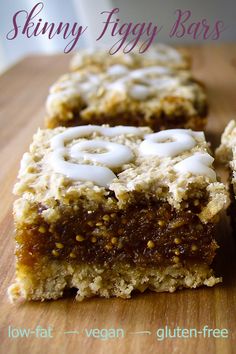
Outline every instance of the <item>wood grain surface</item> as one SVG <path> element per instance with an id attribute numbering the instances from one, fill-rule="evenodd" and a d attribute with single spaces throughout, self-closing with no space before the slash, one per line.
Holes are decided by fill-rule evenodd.
<path id="1" fill-rule="evenodd" d="M 1 281 L 0 292 L 1 299 L 0 304 L 0 353 L 20 353 L 24 354 L 35 353 L 68 353 L 73 354 L 96 353 L 117 353 L 121 354 L 132 353 L 168 353 L 215 354 L 236 353 L 236 248 L 226 216 L 219 227 L 220 248 L 215 265 L 216 273 L 223 276 L 223 284 L 212 288 L 203 288 L 195 290 L 185 290 L 170 294 L 166 293 L 158 294 L 149 292 L 134 296 L 131 300 L 94 298 L 81 303 L 74 301 L 72 296 L 53 302 L 35 302 L 13 305 L 7 299 L 6 290 L 14 278 L 14 273 L 12 205 L 13 197 L 11 193 L 22 154 L 26 151 L 34 133 L 38 126 L 43 126 L 44 106 L 49 86 L 61 74 L 67 71 L 70 56 L 65 55 L 51 57 L 39 56 L 26 58 L 0 77 L 0 186 L 0 252 L 1 256 L 0 269 L 0 277 Z M 236 45 L 223 45 L 217 46 L 187 47 L 193 58 L 193 70 L 196 77 L 204 82 L 206 86 L 210 105 L 209 122 L 207 128 L 207 136 L 214 148 L 219 142 L 222 131 L 228 120 L 236 116 Z M 157 329 L 167 327 L 172 330 L 176 328 L 195 328 L 200 331 L 205 326 L 214 329 L 227 329 L 229 333 L 228 338 L 205 338 L 200 334 L 195 338 L 166 338 L 162 340 L 157 338 Z M 114 338 L 94 338 L 91 334 L 97 335 L 98 331 L 93 332 L 89 330 L 96 329 L 123 329 L 124 337 Z M 19 338 L 19 328 L 34 331 L 38 325 L 47 330 L 50 325 L 52 329 L 47 338 L 36 336 L 47 335 L 44 331 L 32 333 L 26 338 Z M 69 331 L 76 331 L 80 333 L 65 333 Z M 110 336 L 113 337 L 114 331 L 109 331 Z M 106 335 L 104 331 L 99 333 Z"/>

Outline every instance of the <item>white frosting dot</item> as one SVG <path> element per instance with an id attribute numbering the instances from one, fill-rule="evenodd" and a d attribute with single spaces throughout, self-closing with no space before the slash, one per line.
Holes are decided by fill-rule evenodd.
<path id="1" fill-rule="evenodd" d="M 215 171 L 211 168 L 214 158 L 207 153 L 202 153 L 198 152 L 193 155 L 181 161 L 174 166 L 174 169 L 178 172 L 182 174 L 187 173 L 191 173 L 195 175 L 200 175 L 209 177 L 211 180 L 215 181 L 216 179 L 216 175 Z"/>

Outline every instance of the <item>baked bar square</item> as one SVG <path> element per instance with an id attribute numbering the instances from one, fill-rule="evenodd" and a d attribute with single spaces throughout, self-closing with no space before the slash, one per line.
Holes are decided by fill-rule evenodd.
<path id="1" fill-rule="evenodd" d="M 134 50 L 128 53 L 119 52 L 112 55 L 108 52 L 110 51 L 100 48 L 87 48 L 81 50 L 75 54 L 71 61 L 70 68 L 73 71 L 79 70 L 85 68 L 92 67 L 96 67 L 101 70 L 105 70 L 109 67 L 115 65 L 124 65 L 130 68 L 141 68 L 147 66 L 153 66 L 158 65 L 171 67 L 175 69 L 190 69 L 191 65 L 191 61 L 189 55 L 182 49 L 177 49 L 167 45 L 160 43 L 159 44 L 153 45 L 146 51 L 144 53 L 140 53 Z"/>
<path id="2" fill-rule="evenodd" d="M 214 276 L 211 266 L 218 246 L 214 236 L 214 230 L 219 218 L 219 214 L 227 202 L 227 194 L 223 184 L 218 181 L 212 165 L 213 159 L 209 154 L 208 145 L 205 140 L 204 133 L 181 129 L 168 130 L 154 133 L 147 127 L 143 128 L 120 126 L 114 127 L 89 125 L 79 127 L 39 130 L 35 135 L 29 150 L 23 157 L 18 180 L 13 192 L 19 197 L 14 204 L 14 210 L 16 250 L 16 282 L 9 289 L 10 299 L 44 300 L 61 298 L 66 289 L 77 288 L 77 300 L 93 296 L 129 298 L 134 290 L 142 291 L 149 289 L 159 292 L 166 291 L 172 292 L 182 288 L 195 288 L 202 285 L 213 286 L 222 280 Z"/>
<path id="3" fill-rule="evenodd" d="M 206 95 L 203 85 L 196 81 L 188 70 L 177 70 L 164 66 L 153 66 L 136 69 L 131 69 L 124 65 L 117 65 L 110 66 L 106 71 L 101 71 L 96 67 L 79 70 L 62 76 L 51 88 L 47 99 L 45 120 L 47 128 L 54 128 L 58 126 L 72 126 L 92 124 L 108 124 L 112 126 L 121 125 L 148 126 L 155 131 L 174 128 L 188 128 L 201 131 L 206 125 L 207 106 Z"/>
<path id="4" fill-rule="evenodd" d="M 216 151 L 216 156 L 218 161 L 228 166 L 229 174 L 229 186 L 231 201 L 230 205 L 228 210 L 231 217 L 231 223 L 234 230 L 236 231 L 236 122 L 232 119 L 228 124 L 221 138 L 221 144 Z"/>

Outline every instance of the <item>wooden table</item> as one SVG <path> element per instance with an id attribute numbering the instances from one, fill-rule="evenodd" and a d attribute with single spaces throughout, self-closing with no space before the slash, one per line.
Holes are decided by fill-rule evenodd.
<path id="1" fill-rule="evenodd" d="M 223 275 L 224 283 L 213 288 L 203 288 L 196 290 L 185 290 L 170 294 L 147 293 L 135 296 L 132 300 L 112 299 L 107 300 L 95 298 L 81 303 L 75 302 L 73 298 L 67 298 L 53 302 L 38 303 L 34 302 L 14 306 L 7 301 L 6 290 L 13 280 L 14 272 L 12 206 L 13 198 L 11 191 L 16 178 L 20 158 L 28 146 L 37 127 L 43 125 L 44 105 L 49 86 L 61 74 L 67 71 L 69 58 L 65 55 L 51 57 L 41 56 L 26 58 L 0 77 L 0 150 L 0 232 L 1 238 L 0 247 L 1 255 L 0 272 L 1 286 L 0 291 L 1 299 L 0 308 L 1 314 L 0 353 L 79 353 L 113 353 L 147 353 L 215 354 L 236 353 L 236 250 L 226 218 L 222 221 L 219 232 L 221 246 L 215 267 L 218 274 Z M 196 77 L 206 84 L 210 106 L 209 122 L 206 135 L 215 147 L 219 142 L 221 133 L 228 120 L 236 116 L 236 45 L 189 47 L 189 51 L 193 57 L 193 69 Z M 172 330 L 177 327 L 200 330 L 205 326 L 212 328 L 226 328 L 229 332 L 229 338 L 203 338 L 203 334 L 197 338 L 172 338 L 157 340 L 156 330 L 167 326 Z M 124 337 L 103 339 L 88 337 L 90 328 L 124 329 Z M 52 331 L 47 332 L 48 338 L 38 338 L 35 333 L 26 338 L 17 337 L 20 328 L 34 330 L 38 325 L 44 328 L 53 327 Z M 64 333 L 69 331 L 79 331 L 79 333 Z M 117 331 L 117 336 L 122 333 Z"/>

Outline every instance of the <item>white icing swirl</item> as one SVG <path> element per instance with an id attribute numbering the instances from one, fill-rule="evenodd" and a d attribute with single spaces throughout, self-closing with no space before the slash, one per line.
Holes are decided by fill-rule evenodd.
<path id="1" fill-rule="evenodd" d="M 107 167 L 114 168 L 118 167 L 129 161 L 133 158 L 133 154 L 130 148 L 126 146 L 119 144 L 102 140 L 90 140 L 88 141 L 83 141 L 76 144 L 71 147 L 70 152 L 70 156 L 75 159 L 82 158 L 86 160 L 95 161 L 93 162 L 98 162 L 107 166 Z M 98 153 L 90 153 L 83 150 L 88 149 L 103 149 L 108 150 L 108 152 Z"/>
<path id="2" fill-rule="evenodd" d="M 209 177 L 211 180 L 216 181 L 216 174 L 212 168 L 211 167 L 214 160 L 214 158 L 207 153 L 202 153 L 198 152 L 193 155 L 181 161 L 174 166 L 174 169 L 178 172 L 182 174 L 187 173 L 191 173 L 195 175 L 200 175 Z"/>
<path id="3" fill-rule="evenodd" d="M 157 133 L 145 135 L 145 140 L 141 143 L 139 148 L 141 155 L 145 156 L 150 155 L 156 155 L 162 157 L 174 157 L 186 151 L 191 149 L 197 145 L 196 141 L 193 137 L 195 133 L 191 130 L 179 129 L 169 129 L 171 130 L 162 131 Z"/>
<path id="4" fill-rule="evenodd" d="M 171 69 L 167 67 L 157 66 L 151 66 L 153 67 L 148 67 L 131 71 L 126 70 L 126 73 L 122 75 L 117 75 L 118 79 L 107 84 L 105 84 L 106 89 L 110 91 L 127 92 L 129 96 L 137 100 L 146 100 L 149 96 L 157 94 L 161 94 L 163 90 L 168 90 L 175 89 L 179 85 L 180 79 L 176 77 L 172 77 L 172 73 Z"/>
<path id="5" fill-rule="evenodd" d="M 191 78 L 190 72 L 184 71 L 177 71 L 165 66 L 160 66 L 156 65 L 137 69 L 131 69 L 124 65 L 119 64 L 108 67 L 105 71 L 97 71 L 92 70 L 74 72 L 62 77 L 51 87 L 46 106 L 47 110 L 49 116 L 54 116 L 60 113 L 63 105 L 69 102 L 70 107 L 76 105 L 77 99 L 80 103 L 81 100 L 90 105 L 94 106 L 99 99 L 106 99 L 106 95 L 108 95 L 107 99 L 111 99 L 119 93 L 123 97 L 127 97 L 139 101 L 144 101 L 153 98 L 158 100 L 170 95 L 186 98 L 192 101 L 196 96 L 196 91 L 198 87 Z"/>
<path id="6" fill-rule="evenodd" d="M 112 169 L 116 169 L 131 161 L 134 157 L 132 150 L 127 146 L 120 144 L 96 138 L 92 139 L 94 133 L 102 136 L 113 137 L 119 135 L 133 135 L 143 137 L 143 131 L 139 128 L 122 126 L 112 127 L 106 127 L 89 125 L 70 128 L 52 138 L 51 143 L 52 153 L 50 154 L 49 163 L 55 172 L 62 174 L 75 181 L 90 181 L 102 187 L 109 187 L 116 177 Z M 204 133 L 183 129 L 172 129 L 168 130 L 146 135 L 139 147 L 139 152 L 141 156 L 158 156 L 162 158 L 168 157 L 173 158 L 186 151 L 189 151 L 196 146 L 198 142 L 205 141 L 204 137 Z M 173 166 L 174 170 L 180 174 L 190 173 L 194 175 L 199 175 L 206 176 L 212 180 L 216 181 L 216 175 L 210 164 L 215 160 L 207 153 L 196 152 L 195 154 L 177 163 Z M 90 140 L 84 140 L 76 142 L 73 140 L 87 137 L 91 136 Z"/>
<path id="7" fill-rule="evenodd" d="M 125 134 L 125 135 L 132 134 L 140 136 L 142 133 L 139 128 L 128 126 L 105 127 L 94 125 L 88 125 L 86 126 L 80 126 L 66 129 L 64 132 L 55 136 L 51 139 L 51 145 L 53 149 L 58 148 L 64 147 L 65 143 L 74 139 L 79 138 L 86 137 L 94 133 L 99 133 L 104 136 L 115 136 Z"/>
<path id="8" fill-rule="evenodd" d="M 67 153 L 67 149 L 57 149 L 52 153 L 50 157 L 50 161 L 51 165 L 55 172 L 65 175 L 68 178 L 72 180 L 79 181 L 77 180 L 84 181 L 91 181 L 100 186 L 107 187 L 117 176 L 107 167 L 82 164 L 71 163 L 65 160 Z"/>
<path id="9" fill-rule="evenodd" d="M 51 139 L 51 146 L 53 151 L 50 158 L 50 163 L 55 172 L 62 174 L 73 180 L 91 181 L 100 186 L 107 187 L 116 176 L 110 169 L 119 167 L 126 163 L 130 162 L 133 158 L 133 154 L 130 148 L 123 145 L 102 140 L 91 140 L 79 142 L 73 145 L 69 148 L 64 146 L 66 143 L 71 142 L 75 139 L 86 137 L 94 133 L 98 133 L 104 136 L 111 136 L 109 137 L 125 134 L 143 135 L 140 129 L 134 127 L 118 126 L 114 128 L 88 125 L 89 126 L 81 126 L 67 129 L 62 133 L 55 136 Z M 87 164 L 70 162 L 64 159 L 68 157 L 77 160 L 81 159 L 103 164 L 106 166 L 96 166 Z M 104 149 L 108 151 L 99 153 L 90 153 L 85 149 Z"/>

